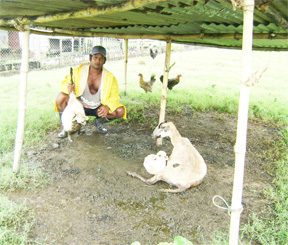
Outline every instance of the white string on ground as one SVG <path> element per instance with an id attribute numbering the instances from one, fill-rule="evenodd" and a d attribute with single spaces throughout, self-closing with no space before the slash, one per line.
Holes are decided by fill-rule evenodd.
<path id="1" fill-rule="evenodd" d="M 243 211 L 243 207 L 240 207 L 242 208 L 235 210 L 237 209 L 233 210 L 232 211 L 231 206 L 229 206 L 225 199 L 222 197 L 218 195 L 217 195 L 215 196 L 214 196 L 212 200 L 214 205 L 219 208 L 222 209 L 223 209 L 227 210 L 229 215 L 231 215 L 231 212 L 235 212 L 237 211 L 241 213 Z M 225 203 L 226 207 L 223 207 L 216 204 L 215 201 L 216 198 L 219 198 Z"/>

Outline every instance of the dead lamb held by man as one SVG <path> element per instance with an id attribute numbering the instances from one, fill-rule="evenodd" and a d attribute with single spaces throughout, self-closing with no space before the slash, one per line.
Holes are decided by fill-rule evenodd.
<path id="1" fill-rule="evenodd" d="M 202 182 L 207 173 L 207 166 L 204 160 L 200 154 L 196 149 L 191 143 L 188 138 L 182 137 L 172 122 L 163 122 L 158 125 L 153 132 L 152 137 L 154 138 L 163 137 L 169 137 L 173 146 L 172 152 L 168 159 L 167 164 L 161 171 L 150 178 L 146 179 L 134 172 L 127 171 L 127 174 L 133 177 L 139 178 L 141 180 L 145 183 L 150 185 L 154 184 L 159 181 L 163 181 L 166 182 L 172 186 L 177 187 L 176 189 L 162 189 L 161 191 L 173 193 L 183 192 L 189 188 L 197 186 Z"/>
<path id="2" fill-rule="evenodd" d="M 69 93 L 69 100 L 67 105 L 62 114 L 61 119 L 62 124 L 65 131 L 68 132 L 68 140 L 72 143 L 71 134 L 77 131 L 79 135 L 80 134 L 81 126 L 86 124 L 86 122 L 89 118 L 89 117 L 85 115 L 85 112 L 83 106 L 80 101 L 78 101 L 74 92 Z"/>

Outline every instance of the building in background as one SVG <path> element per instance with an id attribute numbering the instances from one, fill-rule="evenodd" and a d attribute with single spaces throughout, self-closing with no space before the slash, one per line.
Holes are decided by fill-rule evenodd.
<path id="1" fill-rule="evenodd" d="M 105 47 L 107 51 L 107 60 L 113 60 L 124 58 L 125 50 L 124 51 L 125 41 L 121 39 L 101 37 L 95 37 L 91 38 L 87 37 L 61 37 L 55 36 L 30 34 L 29 41 L 29 69 L 45 69 L 70 65 L 77 65 L 88 61 L 90 52 L 95 45 L 101 45 Z M 21 60 L 21 37 L 18 32 L 0 30 L 0 74 L 5 74 L 20 70 Z M 131 57 L 138 56 L 149 55 L 149 49 L 151 46 L 158 47 L 160 52 L 164 52 L 165 46 L 165 42 L 155 41 L 151 40 L 133 39 L 129 41 L 128 55 Z"/>

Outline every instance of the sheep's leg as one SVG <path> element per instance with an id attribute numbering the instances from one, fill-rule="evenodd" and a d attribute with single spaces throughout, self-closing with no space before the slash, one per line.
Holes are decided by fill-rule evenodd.
<path id="1" fill-rule="evenodd" d="M 126 171 L 127 174 L 132 177 L 137 178 L 144 182 L 146 182 L 146 179 L 134 172 L 132 172 Z"/>
<path id="2" fill-rule="evenodd" d="M 140 179 L 140 180 L 149 185 L 152 185 L 161 179 L 157 178 L 157 175 L 154 176 L 148 179 L 143 178 L 143 177 L 138 174 L 134 172 L 133 173 L 128 171 L 126 173 L 130 176 Z"/>
<path id="3" fill-rule="evenodd" d="M 71 143 L 72 141 L 71 136 L 69 132 L 68 133 L 68 139 Z"/>
<path id="4" fill-rule="evenodd" d="M 185 191 L 187 188 L 183 187 L 179 187 L 176 189 L 160 189 L 161 192 L 173 193 L 177 193 Z"/>
<path id="5" fill-rule="evenodd" d="M 77 136 L 80 136 L 81 134 L 81 127 L 78 131 L 77 129 Z"/>
<path id="6" fill-rule="evenodd" d="M 80 124 L 77 130 L 77 134 L 78 136 L 82 134 L 83 132 L 82 130 L 81 132 L 82 126 L 81 124 Z M 85 129 L 84 130 L 85 132 Z"/>

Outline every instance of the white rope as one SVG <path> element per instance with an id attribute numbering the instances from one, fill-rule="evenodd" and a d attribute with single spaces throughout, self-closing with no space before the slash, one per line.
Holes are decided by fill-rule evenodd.
<path id="1" fill-rule="evenodd" d="M 229 210 L 228 211 L 229 213 L 230 207 L 224 199 L 225 198 L 220 197 L 222 196 L 217 195 L 213 197 L 213 204 L 217 207 L 221 209 Z M 220 198 L 226 205 L 228 207 L 222 207 L 216 204 L 215 201 L 216 198 Z"/>
<path id="2" fill-rule="evenodd" d="M 231 215 L 231 212 L 237 212 L 237 211 L 241 213 L 243 211 L 243 207 L 242 207 L 238 209 L 233 210 L 232 211 L 231 206 L 229 206 L 225 199 L 218 195 L 216 195 L 215 197 L 214 195 L 212 202 L 213 200 L 213 204 L 217 207 L 221 209 L 223 209 L 227 210 L 229 215 Z M 215 201 L 216 198 L 219 198 L 225 203 L 226 207 L 222 207 L 216 204 Z"/>

